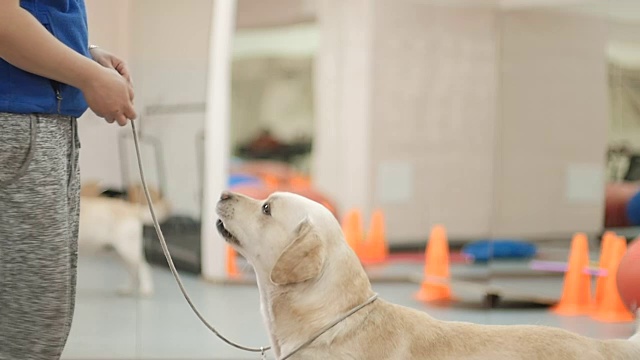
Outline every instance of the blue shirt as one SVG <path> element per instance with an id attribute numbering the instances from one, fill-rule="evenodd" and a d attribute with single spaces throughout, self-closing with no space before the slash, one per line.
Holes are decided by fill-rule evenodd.
<path id="1" fill-rule="evenodd" d="M 34 113 L 57 114 L 79 117 L 87 110 L 88 106 L 81 91 L 77 88 L 48 79 L 22 70 L 0 59 L 0 112 L 18 113 L 27 114 Z M 59 40 L 75 51 L 85 56 L 90 57 L 88 46 L 88 29 L 87 18 L 84 0 L 20 0 L 21 7 L 29 12 L 51 33 Z M 41 56 L 47 57 L 47 53 Z"/>

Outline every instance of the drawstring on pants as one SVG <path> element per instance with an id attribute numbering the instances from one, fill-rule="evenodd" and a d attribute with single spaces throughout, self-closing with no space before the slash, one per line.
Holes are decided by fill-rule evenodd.
<path id="1" fill-rule="evenodd" d="M 71 195 L 70 187 L 71 189 L 72 180 L 76 174 L 76 148 L 78 139 L 77 122 L 75 118 L 71 117 L 70 119 L 71 135 L 72 133 L 71 140 L 71 153 L 69 157 L 70 165 L 70 171 L 68 183 L 68 191 L 70 197 Z"/>

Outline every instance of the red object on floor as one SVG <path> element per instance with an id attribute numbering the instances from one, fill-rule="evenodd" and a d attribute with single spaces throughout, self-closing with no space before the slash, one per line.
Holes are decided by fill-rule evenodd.
<path id="1" fill-rule="evenodd" d="M 386 262 L 408 262 L 423 263 L 425 260 L 425 255 L 417 252 L 403 252 L 401 253 L 391 253 L 388 257 Z M 455 252 L 451 252 L 449 258 L 450 263 L 464 264 L 470 262 L 470 258 L 466 255 L 459 251 Z"/>
<path id="2" fill-rule="evenodd" d="M 631 243 L 628 248 L 618 267 L 617 278 L 617 285 L 618 291 L 623 302 L 631 311 L 634 311 L 640 307 L 640 237 Z"/>

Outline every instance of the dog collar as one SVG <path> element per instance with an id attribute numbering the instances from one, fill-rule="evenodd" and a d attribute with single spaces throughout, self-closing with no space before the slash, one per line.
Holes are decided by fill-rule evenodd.
<path id="1" fill-rule="evenodd" d="M 378 294 L 374 294 L 365 302 L 357 306 L 333 322 L 326 326 L 314 336 L 312 337 L 304 343 L 300 345 L 292 351 L 285 356 L 281 357 L 280 360 L 284 360 L 288 359 L 295 354 L 304 348 L 309 345 L 319 337 L 338 324 L 357 312 L 368 305 L 374 302 L 378 298 Z"/>

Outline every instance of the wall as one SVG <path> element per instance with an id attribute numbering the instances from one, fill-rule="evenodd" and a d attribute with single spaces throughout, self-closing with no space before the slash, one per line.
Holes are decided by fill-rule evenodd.
<path id="1" fill-rule="evenodd" d="M 374 92 L 372 104 L 372 167 L 368 177 L 374 182 L 373 203 L 386 209 L 390 235 L 397 239 L 414 240 L 423 239 L 434 223 L 446 224 L 451 238 L 463 238 L 488 235 L 490 228 L 489 215 L 491 211 L 495 106 L 496 102 L 496 13 L 490 8 L 432 6 L 408 2 L 399 7 L 396 1 L 377 1 L 374 43 Z M 394 194 L 395 189 L 408 186 L 411 190 L 403 194 Z"/>
<path id="2" fill-rule="evenodd" d="M 605 60 L 606 26 L 602 20 L 554 10 L 521 9 L 508 11 L 487 6 L 442 6 L 423 2 L 381 0 L 348 2 L 324 1 L 318 9 L 321 33 L 321 50 L 318 62 L 318 120 L 315 160 L 318 185 L 338 201 L 343 210 L 358 206 L 367 214 L 374 207 L 384 208 L 390 242 L 423 244 L 434 223 L 445 223 L 453 240 L 465 240 L 491 236 L 526 236 L 532 238 L 569 238 L 574 231 L 596 232 L 603 225 L 604 161 L 608 115 Z"/>
<path id="3" fill-rule="evenodd" d="M 371 82 L 373 41 L 372 34 L 375 6 L 375 2 L 367 0 L 344 1 L 320 1 L 317 6 L 320 41 L 315 72 L 315 126 L 312 158 L 313 180 L 316 187 L 331 197 L 342 211 L 355 206 L 367 212 L 371 205 L 371 184 L 368 180 L 371 164 L 370 160 L 371 104 L 372 89 Z"/>
<path id="4" fill-rule="evenodd" d="M 121 187 L 120 161 L 118 155 L 118 139 L 121 129 L 116 126 L 108 124 L 89 110 L 79 119 L 79 133 L 82 144 L 82 149 L 80 157 L 81 177 L 83 181 L 96 180 L 102 180 L 105 186 L 117 188 Z M 118 55 L 127 61 L 131 61 L 130 44 L 130 12 L 131 0 L 86 0 L 90 37 L 90 41 Z"/>
<path id="5" fill-rule="evenodd" d="M 495 108 L 496 47 L 494 14 L 490 8 L 427 5 L 423 3 L 380 0 L 348 2 L 324 1 L 318 8 L 321 43 L 317 67 L 317 123 L 314 147 L 314 182 L 335 199 L 342 210 L 359 207 L 366 218 L 375 206 L 385 210 L 390 242 L 423 242 L 432 224 L 445 222 L 454 238 L 488 234 L 493 168 L 493 124 Z"/>
<path id="6" fill-rule="evenodd" d="M 606 22 L 598 18 L 551 11 L 527 10 L 505 13 L 501 24 L 502 44 L 500 74 L 501 99 L 499 123 L 498 164 L 496 183 L 494 233 L 502 236 L 565 237 L 576 231 L 595 233 L 601 229 L 604 216 L 604 176 L 607 132 L 609 119 L 606 58 L 605 54 L 607 38 Z"/>
<path id="7" fill-rule="evenodd" d="M 199 162 L 201 137 L 204 121 L 204 107 L 208 66 L 208 45 L 212 0 L 191 0 L 187 2 L 178 2 L 170 0 L 137 0 L 133 2 L 131 37 L 132 67 L 136 77 L 137 106 L 142 112 L 141 133 L 155 137 L 162 146 L 166 180 L 166 194 L 177 214 L 199 217 L 200 207 L 200 167 Z M 150 154 L 147 159 L 151 180 L 159 178 L 154 175 L 153 159 Z M 137 180 L 137 170 L 131 168 L 132 180 Z M 135 165 L 133 157 L 130 164 Z"/>

